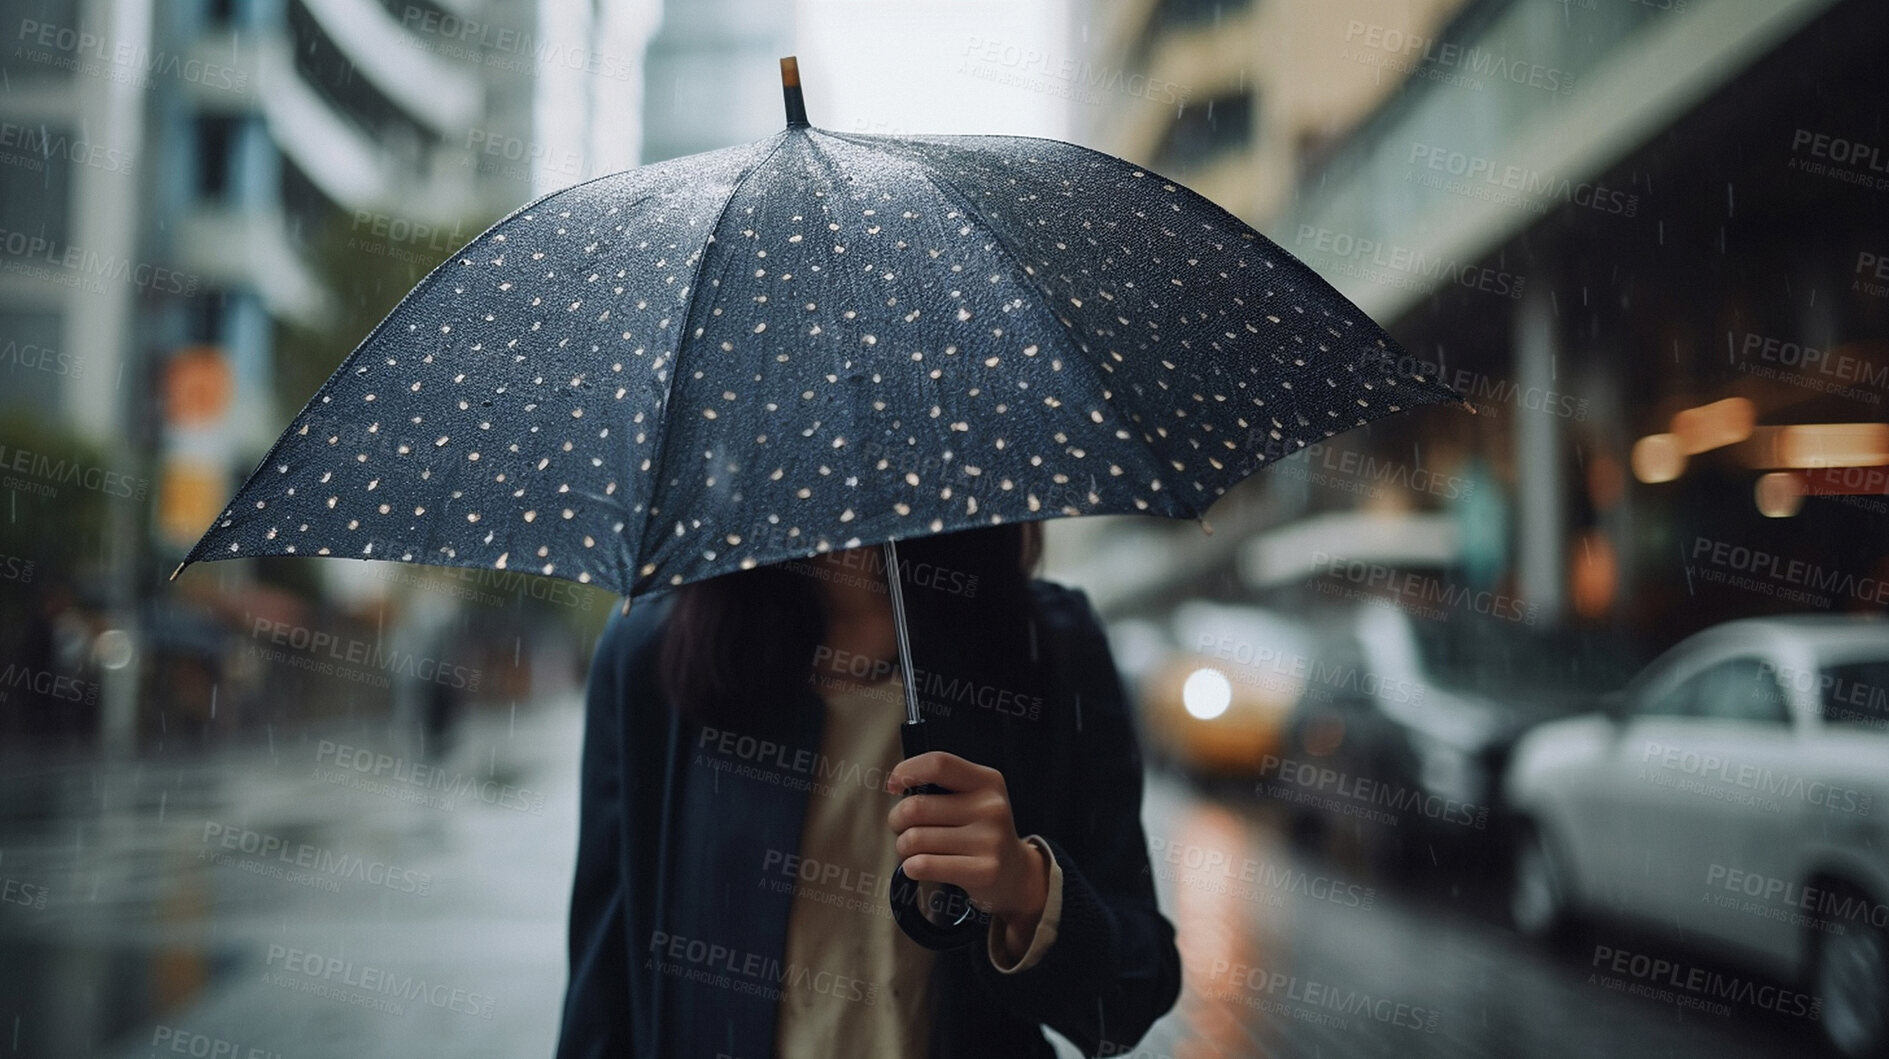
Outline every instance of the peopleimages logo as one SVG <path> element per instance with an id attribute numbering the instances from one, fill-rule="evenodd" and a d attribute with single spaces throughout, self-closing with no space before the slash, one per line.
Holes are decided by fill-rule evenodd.
<path id="1" fill-rule="evenodd" d="M 1302 693 L 1307 699 L 1329 699 L 1340 693 L 1359 694 L 1403 704 L 1421 703 L 1428 689 L 1422 684 L 1330 660 L 1263 645 L 1256 649 L 1252 644 L 1203 631 L 1194 648 L 1199 654 L 1234 663 L 1235 679 L 1271 690 Z"/>
<path id="2" fill-rule="evenodd" d="M 22 18 L 12 54 L 15 59 L 124 83 L 147 85 L 152 77 L 171 77 L 214 90 L 242 92 L 249 87 L 249 73 L 241 69 L 123 41 L 114 42 L 101 35 L 53 23 Z"/>
<path id="3" fill-rule="evenodd" d="M 1474 405 L 1478 414 L 1495 415 L 1505 406 L 1580 421 L 1588 419 L 1590 407 L 1589 399 L 1564 391 L 1536 386 L 1523 386 L 1511 380 L 1464 368 L 1451 368 L 1438 361 L 1427 360 L 1408 353 L 1396 356 L 1373 353 L 1368 359 L 1369 365 L 1387 373 L 1428 378 L 1452 389 L 1463 399 Z"/>
<path id="4" fill-rule="evenodd" d="M 1639 197 L 1623 190 L 1585 181 L 1578 182 L 1548 172 L 1497 162 L 1488 158 L 1421 142 L 1413 144 L 1409 162 L 1422 168 L 1408 179 L 1442 190 L 1503 205 L 1546 208 L 1546 200 L 1557 200 L 1576 206 L 1630 218 L 1637 215 Z"/>
<path id="5" fill-rule="evenodd" d="M 1486 48 L 1465 45 L 1353 19 L 1348 21 L 1344 39 L 1347 45 L 1357 44 L 1399 57 L 1401 64 L 1383 64 L 1404 72 L 1419 73 L 1480 91 L 1483 78 L 1559 93 L 1571 92 L 1575 82 L 1574 74 L 1566 70 L 1512 57 Z M 1364 61 L 1347 49 L 1346 59 Z"/>
<path id="6" fill-rule="evenodd" d="M 1368 776 L 1355 776 L 1321 763 L 1301 761 L 1268 754 L 1263 757 L 1259 774 L 1262 782 L 1275 774 L 1280 782 L 1310 793 L 1327 793 L 1362 805 L 1383 807 L 1395 814 L 1416 814 L 1436 821 L 1457 824 L 1479 830 L 1487 830 L 1489 807 L 1459 801 Z"/>
<path id="7" fill-rule="evenodd" d="M 1805 389 L 1874 404 L 1881 403 L 1881 391 L 1889 387 L 1889 364 L 1878 364 L 1843 352 L 1821 349 L 1786 339 L 1749 332 L 1744 332 L 1742 344 L 1734 333 L 1727 332 L 1728 347 L 1738 352 L 1738 371 L 1769 378 Z"/>
<path id="8" fill-rule="evenodd" d="M 1367 991 L 1225 959 L 1215 959 L 1211 965 L 1210 978 L 1240 986 L 1250 997 L 1243 998 L 1240 994 L 1222 994 L 1214 998 L 1244 1002 L 1270 996 L 1302 1007 L 1263 1008 L 1258 1004 L 1248 1004 L 1271 1013 L 1292 1017 L 1319 1016 L 1336 1017 L 1339 1021 L 1328 1023 L 1340 1029 L 1348 1025 L 1348 1018 L 1361 1016 L 1386 1025 L 1433 1033 L 1438 1029 L 1439 1014 L 1436 1010 L 1375 995 Z M 1317 1017 L 1307 1021 L 1322 1022 Z"/>
<path id="9" fill-rule="evenodd" d="M 16 905 L 39 910 L 45 909 L 49 893 L 47 888 L 8 877 L 0 879 L 0 905 Z"/>
<path id="10" fill-rule="evenodd" d="M 1153 870 L 1172 878 L 1175 869 L 1183 869 L 1194 876 L 1186 881 L 1193 885 L 1215 880 L 1229 884 L 1246 884 L 1279 893 L 1365 911 L 1372 910 L 1376 889 L 1323 875 L 1314 875 L 1294 867 L 1252 857 L 1232 858 L 1224 850 L 1172 840 L 1151 833 L 1148 838 Z M 1251 897 L 1257 890 L 1250 889 L 1239 895 Z"/>
<path id="11" fill-rule="evenodd" d="M 640 67 L 621 56 L 543 38 L 509 26 L 487 23 L 418 4 L 405 7 L 400 23 L 409 32 L 396 38 L 403 46 L 425 48 L 450 57 L 481 63 L 489 67 L 526 72 L 530 66 L 527 60 L 541 68 L 559 67 L 613 80 L 628 81 L 640 77 Z M 431 43 L 419 38 L 418 34 L 430 34 L 438 39 Z"/>
<path id="12" fill-rule="evenodd" d="M 134 167 L 135 156 L 108 145 L 91 142 L 82 138 L 75 139 L 62 133 L 50 134 L 44 125 L 23 125 L 9 121 L 0 121 L 0 151 L 18 151 L 11 156 L 28 168 L 39 172 L 45 160 L 54 158 L 105 171 L 129 173 Z"/>
<path id="13" fill-rule="evenodd" d="M 402 798 L 404 792 L 417 796 L 404 799 L 451 809 L 452 805 L 444 796 L 471 798 L 487 805 L 541 815 L 547 798 L 546 793 L 407 759 L 325 739 L 318 741 L 315 779 Z"/>
<path id="14" fill-rule="evenodd" d="M 1723 1016 L 1731 1013 L 1729 1002 L 1819 1021 L 1823 1004 L 1818 997 L 1770 984 L 1762 984 L 1727 974 L 1606 945 L 1595 946 L 1589 983 Z M 1601 977 L 1598 972 L 1605 970 L 1627 978 L 1609 979 Z"/>
<path id="15" fill-rule="evenodd" d="M 492 1017 L 495 1007 L 495 997 L 440 982 L 429 982 L 425 977 L 279 944 L 274 942 L 268 947 L 266 965 L 283 975 L 300 975 L 305 982 L 347 987 L 360 991 L 363 999 L 417 1001 L 438 1009 L 488 1019 Z M 278 985 L 296 983 L 296 978 L 272 981 Z M 344 994 L 335 999 L 353 999 Z"/>
<path id="16" fill-rule="evenodd" d="M 654 931 L 651 935 L 645 966 L 660 973 L 778 1001 L 788 989 L 803 989 L 835 999 L 874 1005 L 878 996 L 878 985 L 850 975 L 817 968 L 695 938 Z"/>
<path id="17" fill-rule="evenodd" d="M 1721 889 L 1730 895 L 1742 895 L 1766 902 L 1772 908 L 1754 908 L 1747 901 L 1743 910 L 1782 919 L 1775 912 L 1799 909 L 1815 915 L 1796 915 L 1791 921 L 1797 925 L 1819 925 L 1838 928 L 1844 923 L 1873 926 L 1877 929 L 1889 929 L 1889 905 L 1859 897 L 1850 887 L 1832 887 L 1804 884 L 1714 863 L 1707 868 L 1706 883 L 1708 889 Z M 1735 905 L 1722 903 L 1721 908 Z"/>
<path id="18" fill-rule="evenodd" d="M 1406 600 L 1418 605 L 1439 604 L 1446 607 L 1457 607 L 1491 617 L 1533 625 L 1537 619 L 1538 606 L 1498 592 L 1472 589 L 1465 585 L 1448 584 L 1430 576 L 1404 571 L 1382 564 L 1316 551 L 1312 556 L 1313 575 L 1326 575 L 1344 582 L 1390 593 L 1393 601 Z"/>
<path id="19" fill-rule="evenodd" d="M 1889 604 L 1889 581 L 1787 557 L 1726 541 L 1696 536 L 1690 555 L 1691 560 L 1702 560 L 1717 569 L 1704 572 L 1734 575 L 1720 578 L 1725 583 L 1750 588 L 1783 598 L 1794 598 L 1791 593 L 1820 593 L 1854 599 L 1860 602 L 1878 605 Z"/>
<path id="20" fill-rule="evenodd" d="M 76 704 L 96 705 L 99 698 L 99 685 L 82 679 L 10 662 L 0 672 L 0 702 L 4 700 L 10 690 L 27 691 L 43 697 Z"/>
<path id="21" fill-rule="evenodd" d="M 1661 768 L 1753 792 L 1754 796 L 1793 800 L 1825 810 L 1867 816 L 1873 805 L 1873 796 L 1869 793 L 1815 779 L 1811 779 L 1748 762 L 1741 763 L 1715 754 L 1649 741 L 1642 750 L 1642 764 L 1656 761 Z"/>
<path id="22" fill-rule="evenodd" d="M 1854 272 L 1856 277 L 1850 289 L 1879 297 L 1889 296 L 1889 253 L 1878 253 L 1867 251 L 1859 251 Z"/>
<path id="23" fill-rule="evenodd" d="M 1385 243 L 1310 224 L 1299 225 L 1294 241 L 1300 247 L 1338 258 L 1331 270 L 1359 279 L 1427 294 L 1441 281 L 1497 296 L 1520 299 L 1527 279 L 1516 274 L 1430 254 L 1415 248 Z"/>
<path id="24" fill-rule="evenodd" d="M 144 500 L 148 490 L 148 481 L 100 467 L 15 447 L 0 443 L 0 472 L 21 475 L 26 478 L 5 478 L 5 483 L 11 488 L 50 497 L 57 494 L 56 486 L 70 484 L 121 499 Z"/>
<path id="25" fill-rule="evenodd" d="M 78 378 L 82 375 L 82 358 L 74 354 L 55 350 L 32 343 L 21 343 L 8 338 L 0 347 L 0 362 L 15 370 L 42 372 L 58 376 Z"/>
<path id="26" fill-rule="evenodd" d="M 283 1059 L 282 1054 L 259 1047 L 247 1046 L 232 1040 L 179 1029 L 165 1025 L 157 1025 L 154 1030 L 149 1046 L 156 1051 L 190 1055 L 202 1059 Z"/>
<path id="27" fill-rule="evenodd" d="M 1889 189 L 1889 155 L 1879 146 L 1798 127 L 1794 133 L 1791 146 L 1792 158 L 1786 167 L 1869 189 Z"/>
<path id="28" fill-rule="evenodd" d="M 254 640 L 264 640 L 346 665 L 371 667 L 382 672 L 440 684 L 457 689 L 478 691 L 481 681 L 481 671 L 410 652 L 383 648 L 378 644 L 262 617 L 253 617 L 251 635 Z M 324 670 L 332 675 L 335 669 Z"/>
<path id="29" fill-rule="evenodd" d="M 200 283 L 199 276 L 62 243 L 44 236 L 16 230 L 0 229 L 0 251 L 5 254 L 8 271 L 20 271 L 43 265 L 62 270 L 75 277 L 91 277 L 94 281 L 85 287 L 95 293 L 103 293 L 96 280 L 121 280 L 132 284 L 141 290 L 188 297 L 196 293 Z"/>
<path id="30" fill-rule="evenodd" d="M 1295 440 L 1271 437 L 1271 431 L 1258 426 L 1249 433 L 1249 441 L 1242 451 L 1282 461 L 1271 473 L 1277 476 L 1291 477 L 1347 492 L 1379 495 L 1379 486 L 1391 486 L 1453 500 L 1464 499 L 1474 492 L 1474 481 L 1397 459 L 1387 458 L 1324 442 L 1305 445 Z M 1302 454 L 1298 460 L 1287 459 Z"/>
<path id="31" fill-rule="evenodd" d="M 971 64 L 976 63 L 989 72 L 1003 71 L 1016 75 L 1020 87 L 1043 87 L 1057 95 L 1079 99 L 1092 105 L 1101 104 L 1101 92 L 1118 93 L 1166 106 L 1185 107 L 1192 93 L 1190 86 L 1115 67 L 1096 65 L 1072 55 L 1057 56 L 1039 48 L 971 35 L 967 39 L 959 72 L 978 74 Z M 1030 76 L 1040 76 L 1061 84 L 1051 85 L 1046 82 L 1039 86 L 1028 81 Z"/>
<path id="32" fill-rule="evenodd" d="M 205 822 L 198 859 L 230 864 L 256 872 L 302 883 L 303 879 L 293 877 L 297 872 L 327 877 L 321 881 L 350 880 L 404 894 L 428 897 L 433 881 L 432 874 L 303 842 L 295 842 L 250 828 L 214 821 Z M 244 854 L 260 860 L 250 861 L 220 855 L 218 850 Z M 332 891 L 338 887 L 322 886 Z"/>

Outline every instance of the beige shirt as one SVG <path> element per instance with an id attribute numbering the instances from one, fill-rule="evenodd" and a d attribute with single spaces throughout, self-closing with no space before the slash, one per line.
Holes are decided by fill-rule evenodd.
<path id="1" fill-rule="evenodd" d="M 928 986 L 935 954 L 907 938 L 892 919 L 887 892 L 899 860 L 887 816 L 897 797 L 884 791 L 885 776 L 903 757 L 899 731 L 906 712 L 899 672 L 872 686 L 823 688 L 827 711 L 821 747 L 821 778 L 809 793 L 786 939 L 785 964 L 788 976 L 778 1010 L 777 1055 L 783 1059 L 844 1054 L 923 1059 L 929 1052 L 930 1022 Z M 987 943 L 987 956 L 1000 972 L 1015 973 L 1035 965 L 1054 942 L 1062 897 L 1062 872 L 1039 835 L 1025 839 L 1042 850 L 1051 870 L 1047 903 L 1028 950 L 1013 966 L 1001 959 L 1002 923 L 994 919 Z"/>

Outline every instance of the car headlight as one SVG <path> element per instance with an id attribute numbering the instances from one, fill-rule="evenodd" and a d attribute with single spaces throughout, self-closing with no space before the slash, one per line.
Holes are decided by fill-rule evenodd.
<path id="1" fill-rule="evenodd" d="M 1232 697 L 1232 686 L 1226 675 L 1217 669 L 1205 667 L 1194 670 L 1186 679 L 1182 688 L 1182 702 L 1189 715 L 1202 721 L 1216 719 L 1227 711 Z"/>

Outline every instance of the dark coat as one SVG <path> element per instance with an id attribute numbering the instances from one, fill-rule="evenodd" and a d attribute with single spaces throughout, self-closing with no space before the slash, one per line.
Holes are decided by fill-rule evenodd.
<path id="1" fill-rule="evenodd" d="M 772 1059 L 778 1003 L 752 987 L 777 985 L 792 894 L 775 889 L 783 856 L 797 851 L 824 718 L 820 698 L 809 686 L 772 728 L 727 737 L 679 715 L 656 692 L 654 661 L 668 596 L 613 617 L 600 638 L 589 680 L 581 785 L 581 822 L 569 933 L 570 975 L 557 1057 L 717 1057 Z M 1050 702 L 1018 704 L 982 692 L 957 698 L 948 715 L 928 718 L 930 744 L 1003 772 L 1018 832 L 1045 836 L 1064 874 L 1058 938 L 1037 966 L 1008 976 L 995 971 L 982 947 L 940 954 L 932 972 L 932 1059 L 1054 1056 L 1038 1025 L 1048 1025 L 1091 1055 L 1125 1053 L 1177 999 L 1181 969 L 1172 926 L 1157 909 L 1141 813 L 1142 764 L 1123 690 L 1098 619 L 1083 592 L 1041 580 L 1031 583 L 1038 614 L 1034 629 L 1067 693 Z M 828 1054 L 848 1054 L 840 1041 Z"/>

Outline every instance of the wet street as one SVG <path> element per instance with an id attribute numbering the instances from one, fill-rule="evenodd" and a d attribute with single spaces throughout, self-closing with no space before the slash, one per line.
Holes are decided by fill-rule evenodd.
<path id="1" fill-rule="evenodd" d="M 465 723 L 456 742 L 438 758 L 356 737 L 301 735 L 255 752 L 107 769 L 34 761 L 9 768 L 0 837 L 0 1055 L 138 1057 L 180 1054 L 295 1057 L 549 1055 L 563 986 L 563 932 L 575 826 L 575 769 L 581 718 L 574 698 L 532 714 L 484 713 Z M 1645 1056 L 1756 1057 L 1806 1054 L 1815 1026 L 1747 1004 L 1719 1008 L 1682 987 L 1699 958 L 1665 951 L 1635 934 L 1601 930 L 1553 955 L 1517 939 L 1471 898 L 1412 894 L 1290 851 L 1262 806 L 1222 806 L 1169 779 L 1151 779 L 1145 813 L 1162 902 L 1180 930 L 1186 984 L 1178 1007 L 1127 1055 L 1181 1059 L 1214 1056 L 1422 1057 Z"/>

